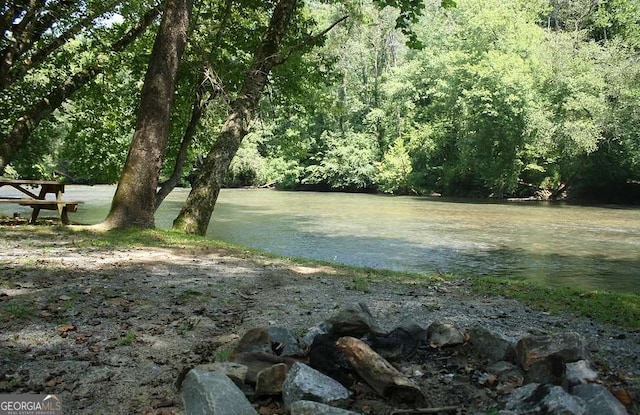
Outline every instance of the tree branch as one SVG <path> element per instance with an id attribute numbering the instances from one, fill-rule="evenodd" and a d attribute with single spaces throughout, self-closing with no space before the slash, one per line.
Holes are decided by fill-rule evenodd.
<path id="1" fill-rule="evenodd" d="M 341 18 L 333 23 L 328 27 L 317 35 L 311 36 L 306 40 L 294 46 L 287 51 L 282 58 L 276 60 L 276 64 L 281 64 L 287 61 L 291 56 L 293 54 L 304 47 L 310 44 L 314 44 L 316 42 L 330 31 L 336 26 L 346 20 L 350 16 L 346 15 Z"/>
<path id="2" fill-rule="evenodd" d="M 68 78 L 47 95 L 27 109 L 16 121 L 8 134 L 0 136 L 0 172 L 2 172 L 15 154 L 25 143 L 32 132 L 44 118 L 48 116 L 75 92 L 104 70 L 103 66 L 96 64 L 76 73 Z M 113 52 L 120 52 L 124 49 L 146 30 L 146 29 L 160 13 L 160 8 L 156 7 L 148 12 L 142 19 L 121 38 L 110 47 Z"/>

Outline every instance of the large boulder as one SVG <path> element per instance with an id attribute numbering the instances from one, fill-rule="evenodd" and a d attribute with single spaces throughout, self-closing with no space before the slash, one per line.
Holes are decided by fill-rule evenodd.
<path id="1" fill-rule="evenodd" d="M 277 355 L 282 356 L 301 356 L 305 354 L 299 343 L 298 340 L 288 328 L 284 327 L 269 327 L 267 330 L 269 339 L 271 343 L 272 348 Z"/>
<path id="2" fill-rule="evenodd" d="M 331 326 L 329 333 L 336 338 L 344 336 L 350 336 L 359 338 L 371 334 L 381 334 L 383 333 L 377 325 L 372 314 L 365 304 L 361 303 L 346 307 L 328 319 L 327 321 Z"/>
<path id="3" fill-rule="evenodd" d="M 464 343 L 465 339 L 464 333 L 452 324 L 439 321 L 435 321 L 427 328 L 427 340 L 432 347 L 452 346 Z"/>
<path id="4" fill-rule="evenodd" d="M 412 323 L 408 323 L 397 327 L 387 334 L 380 336 L 372 336 L 367 340 L 367 344 L 377 353 L 388 361 L 398 361 L 407 359 L 415 354 L 420 343 L 426 341 L 427 335 L 427 330 L 416 324 Z"/>
<path id="5" fill-rule="evenodd" d="M 579 333 L 572 332 L 549 335 L 533 336 L 526 337 L 519 340 L 516 346 L 516 353 L 517 363 L 527 371 L 533 362 L 545 359 L 552 355 L 560 356 L 566 362 L 574 362 L 580 360 L 587 360 L 591 357 L 586 340 Z"/>
<path id="6" fill-rule="evenodd" d="M 228 377 L 237 385 L 241 385 L 245 384 L 246 379 L 249 368 L 247 366 L 234 362 L 213 362 L 215 363 L 202 364 L 195 367 L 195 369 L 199 369 L 205 371 L 216 371 L 224 373 Z"/>
<path id="7" fill-rule="evenodd" d="M 267 329 L 260 327 L 256 327 L 248 330 L 239 341 L 235 349 L 235 353 L 251 353 L 255 352 L 272 353 L 271 343 Z"/>
<path id="8" fill-rule="evenodd" d="M 579 361 L 568 363 L 566 365 L 566 376 L 568 381 L 570 385 L 575 385 L 593 382 L 597 381 L 598 375 L 595 371 L 591 369 L 589 362 L 584 360 L 579 360 Z"/>
<path id="9" fill-rule="evenodd" d="M 517 341 L 513 338 L 489 329 L 476 323 L 469 331 L 470 342 L 481 356 L 488 358 L 491 362 L 506 361 L 513 361 L 515 357 L 515 348 Z"/>
<path id="10" fill-rule="evenodd" d="M 627 415 L 626 409 L 622 403 L 611 394 L 607 388 L 602 385 L 596 384 L 584 384 L 575 386 L 572 391 L 573 395 L 582 399 L 586 405 L 586 415 Z"/>
<path id="11" fill-rule="evenodd" d="M 286 364 L 280 363 L 264 369 L 257 374 L 255 393 L 256 396 L 271 395 L 281 395 L 284 382 L 286 378 L 288 368 Z"/>

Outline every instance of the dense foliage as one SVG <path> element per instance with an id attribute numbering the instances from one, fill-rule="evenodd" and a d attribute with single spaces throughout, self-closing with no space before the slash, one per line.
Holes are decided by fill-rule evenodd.
<path id="1" fill-rule="evenodd" d="M 251 141 L 265 159 L 256 164 L 257 176 L 285 188 L 372 190 L 394 193 L 433 193 L 501 197 L 560 197 L 569 194 L 586 198 L 619 201 L 638 200 L 640 172 L 638 162 L 638 21 L 640 11 L 634 2 L 573 2 L 466 0 L 457 2 L 457 8 L 444 10 L 432 2 L 414 28 L 422 48 L 415 50 L 407 49 L 402 34 L 393 29 L 393 11 L 368 9 L 364 23 L 335 30 L 318 56 L 335 61 L 333 78 L 307 88 L 308 98 L 293 105 L 289 102 L 265 102 L 265 118 L 258 132 L 263 138 Z"/>
<path id="2" fill-rule="evenodd" d="M 274 185 L 281 188 L 505 197 L 561 197 L 566 195 L 624 202 L 640 200 L 640 64 L 640 5 L 632 0 L 475 0 L 457 0 L 455 8 L 443 8 L 441 1 L 429 0 L 419 15 L 359 2 L 307 2 L 299 10 L 285 48 L 296 49 L 308 33 L 318 32 L 347 14 L 350 18 L 330 31 L 322 44 L 304 45 L 306 54 L 292 54 L 287 64 L 274 68 L 253 133 L 245 140 L 228 173 L 228 185 Z M 2 91 L 0 127 L 4 135 L 27 107 L 78 70 L 99 63 L 102 71 L 34 130 L 27 147 L 13 159 L 7 171 L 24 176 L 40 177 L 63 173 L 75 180 L 112 183 L 118 180 L 129 147 L 142 81 L 155 30 L 150 29 L 117 54 L 108 47 L 153 5 L 142 2 L 88 4 L 120 13 L 122 22 L 99 8 L 92 24 L 53 53 L 39 66 Z M 272 1 L 200 1 L 194 12 L 193 27 L 178 82 L 165 177 L 170 175 L 196 98 L 209 103 L 190 147 L 183 177 L 185 182 L 215 138 L 267 22 Z M 3 48 L 12 36 L 4 31 Z M 402 2 L 378 1 L 378 5 Z"/>

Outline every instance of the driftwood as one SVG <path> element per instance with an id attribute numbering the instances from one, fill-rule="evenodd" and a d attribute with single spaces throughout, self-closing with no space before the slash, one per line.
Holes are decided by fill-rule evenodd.
<path id="1" fill-rule="evenodd" d="M 420 402 L 424 400 L 424 395 L 420 389 L 404 375 L 362 341 L 352 337 L 342 337 L 336 343 L 338 350 L 343 353 L 359 376 L 375 391 L 383 397 L 405 402 Z"/>

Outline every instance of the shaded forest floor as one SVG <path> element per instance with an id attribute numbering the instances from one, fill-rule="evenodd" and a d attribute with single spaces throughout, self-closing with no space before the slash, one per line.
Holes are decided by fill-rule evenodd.
<path id="1" fill-rule="evenodd" d="M 52 226 L 10 226 L 0 225 L 0 393 L 50 392 L 61 397 L 66 414 L 183 414 L 182 404 L 176 384 L 182 372 L 193 365 L 228 359 L 234 344 L 248 328 L 273 325 L 289 327 L 300 335 L 345 305 L 362 302 L 368 305 L 381 327 L 389 330 L 407 319 L 426 327 L 435 320 L 451 322 L 464 330 L 477 323 L 515 337 L 536 333 L 576 331 L 588 338 L 602 378 L 637 390 L 640 376 L 640 332 L 592 322 L 588 319 L 531 310 L 516 301 L 473 294 L 467 282 L 415 277 L 401 280 L 355 278 L 343 270 L 324 265 L 298 263 L 210 245 L 175 245 L 155 242 L 146 246 L 119 246 L 86 232 L 73 232 Z"/>

